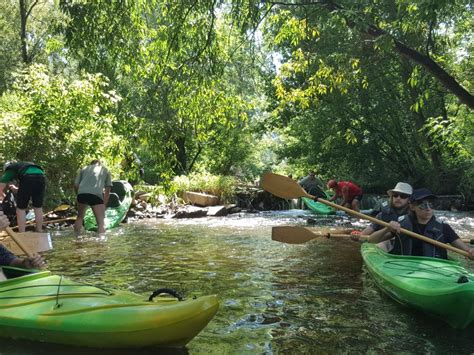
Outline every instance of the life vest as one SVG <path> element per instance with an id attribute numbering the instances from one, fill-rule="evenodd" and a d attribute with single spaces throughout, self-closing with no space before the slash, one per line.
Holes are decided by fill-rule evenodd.
<path id="1" fill-rule="evenodd" d="M 398 221 L 399 216 L 387 202 L 385 202 L 382 207 L 378 218 L 386 222 L 394 221 Z"/>
<path id="2" fill-rule="evenodd" d="M 30 167 L 36 167 L 43 171 L 44 171 L 44 169 L 38 165 L 32 162 L 17 162 L 9 165 L 6 169 L 6 171 L 10 170 L 14 172 L 15 173 L 15 177 L 21 177 L 25 175 L 26 170 Z"/>
<path id="3" fill-rule="evenodd" d="M 399 236 L 395 236 L 393 249 L 389 253 L 401 255 L 412 255 L 413 238 L 401 233 Z M 426 226 L 423 235 L 431 239 L 444 243 L 443 224 L 434 217 L 432 217 Z M 437 247 L 431 244 L 423 242 L 423 256 L 434 257 L 445 259 L 447 259 L 447 253 L 445 249 Z M 413 231 L 413 222 L 409 216 L 403 216 L 404 218 L 400 222 L 401 227 L 408 230 Z"/>

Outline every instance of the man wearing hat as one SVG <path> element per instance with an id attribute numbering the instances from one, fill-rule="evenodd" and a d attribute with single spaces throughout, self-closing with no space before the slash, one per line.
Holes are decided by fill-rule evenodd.
<path id="1" fill-rule="evenodd" d="M 389 201 L 383 203 L 381 211 L 376 216 L 377 219 L 385 221 L 385 222 L 398 221 L 400 217 L 407 214 L 409 210 L 409 199 L 412 194 L 413 190 L 410 184 L 403 182 L 398 182 L 394 188 L 387 191 L 389 197 Z M 361 235 L 373 235 L 374 240 L 383 236 L 388 231 L 382 231 L 383 227 L 375 223 L 372 223 L 361 232 Z M 387 252 L 391 249 L 391 245 L 388 243 L 381 245 Z M 358 239 L 355 235 L 352 239 Z"/>
<path id="2" fill-rule="evenodd" d="M 419 239 L 410 237 L 404 234 L 400 234 L 400 227 L 432 239 L 444 243 L 448 243 L 455 247 L 468 252 L 470 254 L 469 258 L 474 260 L 474 250 L 461 241 L 459 237 L 449 224 L 437 220 L 433 213 L 433 201 L 436 197 L 431 191 L 425 188 L 414 190 L 410 200 L 410 210 L 409 214 L 399 219 L 400 223 L 392 221 L 390 230 L 387 228 L 381 229 L 387 231 L 384 236 L 386 239 L 394 237 L 394 244 L 390 253 L 394 254 L 433 257 L 447 259 L 447 253 L 446 249 L 437 247 L 431 243 L 426 243 Z M 369 238 L 369 242 L 375 243 L 382 240 L 374 240 L 373 235 Z"/>

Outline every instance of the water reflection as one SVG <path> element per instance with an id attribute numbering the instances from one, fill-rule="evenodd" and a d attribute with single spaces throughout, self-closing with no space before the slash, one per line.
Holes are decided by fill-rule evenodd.
<path id="1" fill-rule="evenodd" d="M 219 294 L 221 306 L 215 318 L 204 331 L 179 353 L 296 353 L 373 352 L 378 353 L 405 352 L 409 353 L 446 352 L 469 353 L 474 347 L 474 341 L 470 335 L 472 327 L 464 331 L 454 331 L 443 323 L 402 307 L 380 293 L 363 269 L 358 243 L 346 240 L 321 239 L 302 245 L 289 245 L 271 241 L 271 226 L 287 224 L 304 224 L 311 215 L 305 211 L 292 211 L 202 219 L 174 220 L 150 220 L 123 226 L 109 234 L 106 239 L 98 239 L 92 234 L 77 239 L 68 230 L 53 235 L 54 250 L 47 253 L 48 267 L 53 272 L 103 286 L 131 290 L 146 297 L 155 289 L 163 287 L 173 288 L 188 297 L 209 294 Z M 94 354 L 99 352 L 62 346 L 2 340 L 1 354 L 44 354 L 49 353 Z M 473 214 L 447 213 L 441 216 L 465 237 L 474 230 L 474 218 Z M 325 217 L 320 226 L 340 226 L 357 225 L 362 228 L 366 223 L 347 217 Z M 163 353 L 162 349 L 110 352 L 114 354 L 148 354 Z"/>

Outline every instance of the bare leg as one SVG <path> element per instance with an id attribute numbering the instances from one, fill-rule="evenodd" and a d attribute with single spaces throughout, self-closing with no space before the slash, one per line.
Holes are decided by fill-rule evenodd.
<path id="1" fill-rule="evenodd" d="M 355 211 L 359 212 L 360 210 L 360 204 L 358 199 L 354 199 L 352 202 L 352 209 Z"/>
<path id="2" fill-rule="evenodd" d="M 105 233 L 104 219 L 105 217 L 105 206 L 104 204 L 100 204 L 91 207 L 95 216 L 98 227 L 98 234 Z"/>
<path id="3" fill-rule="evenodd" d="M 85 204 L 79 203 L 78 201 L 77 205 L 78 213 L 74 226 L 74 229 L 76 233 L 81 233 L 82 229 L 83 220 L 85 213 L 86 210 L 88 206 Z"/>
<path id="4" fill-rule="evenodd" d="M 35 217 L 36 229 L 35 227 L 36 232 L 42 232 L 43 224 L 43 209 L 41 208 L 34 208 Z"/>
<path id="5" fill-rule="evenodd" d="M 21 233 L 25 232 L 26 226 L 26 220 L 25 211 L 26 210 L 17 208 L 16 211 L 17 221 L 18 227 L 18 231 Z"/>

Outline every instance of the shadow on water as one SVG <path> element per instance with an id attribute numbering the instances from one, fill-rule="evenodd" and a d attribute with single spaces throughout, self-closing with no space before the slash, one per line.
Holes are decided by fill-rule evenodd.
<path id="1" fill-rule="evenodd" d="M 444 323 L 403 307 L 380 292 L 364 269 L 359 251 L 360 243 L 347 240 L 320 239 L 301 245 L 290 245 L 271 241 L 271 226 L 286 224 L 305 224 L 309 214 L 305 211 L 282 211 L 274 213 L 188 220 L 150 220 L 122 226 L 100 240 L 91 234 L 76 239 L 69 231 L 57 232 L 53 237 L 54 250 L 45 253 L 51 272 L 104 287 L 126 289 L 147 296 L 154 290 L 162 287 L 173 288 L 189 297 L 216 293 L 220 300 L 220 308 L 216 316 L 202 332 L 183 349 L 119 350 L 109 351 L 81 349 L 56 345 L 2 340 L 1 355 L 68 353 L 73 354 L 164 354 L 210 353 L 214 354 L 237 353 L 338 353 L 342 352 L 407 353 L 470 353 L 474 348 L 473 327 L 460 331 L 451 329 Z M 474 230 L 473 215 L 451 214 L 443 217 L 467 234 Z M 363 222 L 335 217 L 326 221 L 322 227 L 352 224 L 363 226 Z"/>

